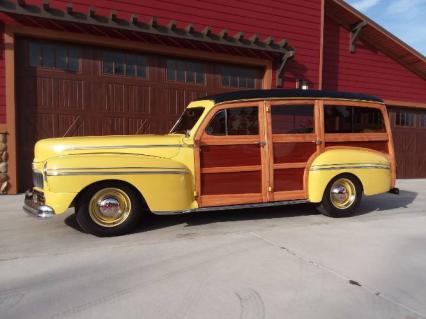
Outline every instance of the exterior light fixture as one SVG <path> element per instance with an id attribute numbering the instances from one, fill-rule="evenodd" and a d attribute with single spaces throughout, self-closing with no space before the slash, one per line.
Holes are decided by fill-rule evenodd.
<path id="1" fill-rule="evenodd" d="M 309 88 L 309 82 L 305 80 L 301 79 L 298 79 L 296 82 L 296 88 L 299 89 L 304 90 L 308 90 Z"/>

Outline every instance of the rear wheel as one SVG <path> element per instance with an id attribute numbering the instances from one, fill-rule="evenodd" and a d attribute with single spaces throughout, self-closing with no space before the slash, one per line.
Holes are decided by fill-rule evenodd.
<path id="1" fill-rule="evenodd" d="M 323 214 L 332 217 L 343 217 L 350 216 L 358 206 L 362 197 L 362 186 L 359 180 L 355 176 L 348 174 L 342 174 L 331 180 L 325 190 L 321 204 L 316 208 Z"/>
<path id="2" fill-rule="evenodd" d="M 76 218 L 78 223 L 83 230 L 97 236 L 113 236 L 122 235 L 131 232 L 140 222 L 144 208 L 143 202 L 138 193 L 131 187 L 127 185 L 122 185 L 112 182 L 95 185 L 86 190 L 82 195 L 79 201 L 77 208 Z"/>

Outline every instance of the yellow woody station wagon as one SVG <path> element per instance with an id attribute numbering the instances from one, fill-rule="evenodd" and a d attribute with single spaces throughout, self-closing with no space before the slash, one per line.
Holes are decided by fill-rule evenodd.
<path id="1" fill-rule="evenodd" d="M 99 236 L 109 236 L 127 233 L 142 221 L 147 214 L 175 214 L 213 210 L 280 205 L 309 202 L 317 205 L 319 211 L 328 216 L 337 217 L 350 215 L 359 204 L 363 194 L 367 196 L 388 192 L 398 193 L 395 183 L 396 172 L 393 142 L 386 108 L 382 100 L 367 95 L 309 90 L 287 90 L 276 89 L 233 92 L 208 97 L 191 102 L 168 135 L 157 135 L 54 138 L 39 141 L 36 145 L 33 166 L 34 188 L 26 194 L 24 210 L 45 219 L 64 212 L 71 207 L 75 207 L 77 221 L 83 230 Z"/>

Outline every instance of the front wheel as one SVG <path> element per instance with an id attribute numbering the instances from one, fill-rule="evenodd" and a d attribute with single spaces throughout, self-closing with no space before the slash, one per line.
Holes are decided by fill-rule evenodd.
<path id="1" fill-rule="evenodd" d="M 343 217 L 350 216 L 360 203 L 362 196 L 362 186 L 359 180 L 351 174 L 342 174 L 332 179 L 326 188 L 321 204 L 316 208 L 323 214 L 332 217 Z"/>
<path id="2" fill-rule="evenodd" d="M 139 195 L 134 189 L 127 185 L 118 185 L 115 183 L 102 183 L 91 187 L 83 193 L 79 201 L 76 211 L 76 219 L 81 228 L 86 232 L 98 236 L 114 236 L 126 234 L 130 232 L 139 224 L 144 207 L 141 199 Z"/>

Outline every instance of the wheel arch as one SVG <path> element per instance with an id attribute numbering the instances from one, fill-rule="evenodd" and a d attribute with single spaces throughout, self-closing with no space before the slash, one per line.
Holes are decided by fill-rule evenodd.
<path id="1" fill-rule="evenodd" d="M 110 183 L 115 183 L 119 185 L 123 185 L 131 188 L 139 197 L 144 207 L 145 208 L 149 210 L 149 207 L 143 195 L 135 186 L 128 182 L 123 180 L 115 179 L 108 179 L 104 180 L 98 181 L 89 184 L 81 190 L 79 192 L 74 199 L 70 205 L 70 207 L 78 207 L 81 196 L 90 189 L 99 185 Z"/>
<path id="2" fill-rule="evenodd" d="M 308 198 L 310 202 L 317 203 L 321 202 L 327 186 L 334 177 L 343 174 L 349 174 L 357 178 L 361 185 L 364 194 L 368 196 L 388 192 L 391 187 L 392 181 L 392 177 L 389 160 L 386 155 L 372 150 L 348 148 L 349 149 L 340 148 L 338 149 L 327 149 L 322 153 L 315 157 L 307 168 L 307 178 Z"/>

